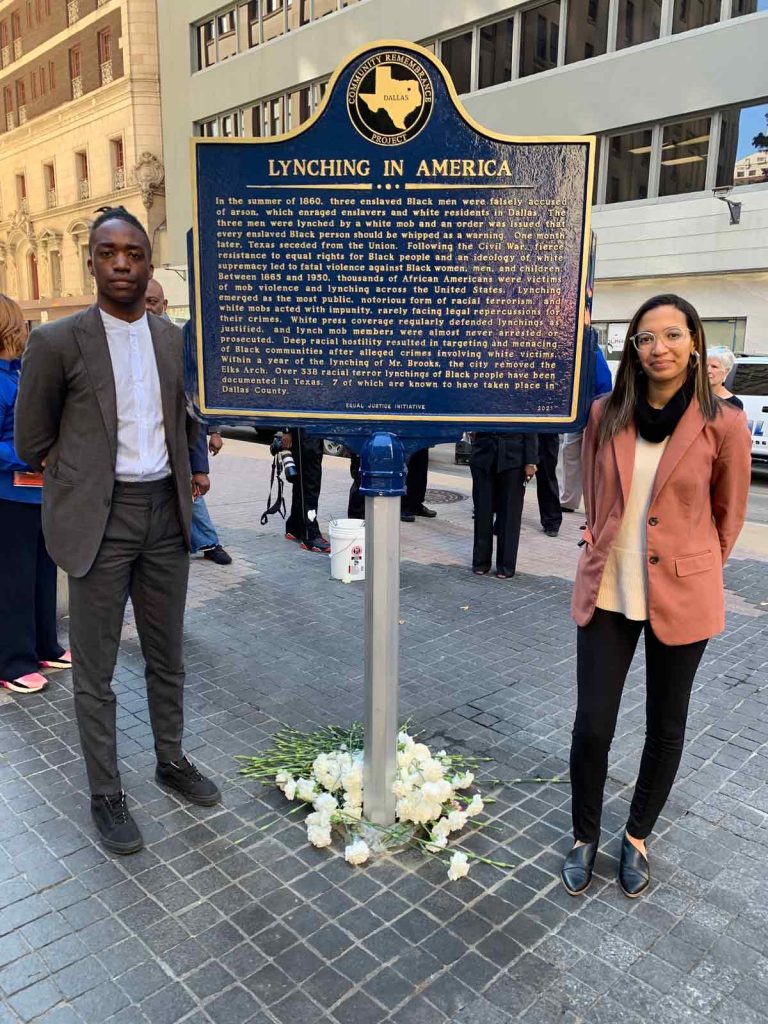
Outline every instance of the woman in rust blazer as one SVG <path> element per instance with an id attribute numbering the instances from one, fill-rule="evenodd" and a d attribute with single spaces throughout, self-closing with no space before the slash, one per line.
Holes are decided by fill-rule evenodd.
<path id="1" fill-rule="evenodd" d="M 582 460 L 587 521 L 571 610 L 577 625 L 577 709 L 570 760 L 575 845 L 566 858 L 560 875 L 568 892 L 575 896 L 589 886 L 598 844 L 604 784 L 623 686 L 641 633 L 645 636 L 647 738 L 621 850 L 618 881 L 627 896 L 636 897 L 649 885 L 650 874 L 645 843 L 666 801 L 680 763 L 692 682 L 709 637 L 724 629 L 723 566 L 739 534 L 745 516 L 751 464 L 751 446 L 744 413 L 714 397 L 709 386 L 704 331 L 694 307 L 676 295 L 661 295 L 644 302 L 631 322 L 612 394 L 593 404 L 584 437 Z"/>

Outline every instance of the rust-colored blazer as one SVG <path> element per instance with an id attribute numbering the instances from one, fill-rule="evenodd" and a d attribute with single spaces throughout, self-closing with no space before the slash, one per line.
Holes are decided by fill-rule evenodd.
<path id="1" fill-rule="evenodd" d="M 654 634 L 666 645 L 682 645 L 710 637 L 724 629 L 724 603 L 723 566 L 739 534 L 745 518 L 751 471 L 751 441 L 744 412 L 722 402 L 717 417 L 706 422 L 694 397 L 671 436 L 656 473 L 646 525 L 649 618 Z M 582 466 L 587 525 L 572 598 L 572 616 L 580 627 L 588 624 L 593 615 L 605 565 L 620 524 L 632 482 L 636 437 L 634 424 L 598 449 L 597 438 L 605 398 L 593 403 L 582 444 Z"/>

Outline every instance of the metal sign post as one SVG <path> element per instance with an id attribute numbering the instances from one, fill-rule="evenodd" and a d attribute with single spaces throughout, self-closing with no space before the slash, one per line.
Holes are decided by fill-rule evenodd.
<path id="1" fill-rule="evenodd" d="M 366 524 L 365 638 L 364 647 L 364 814 L 373 824 L 394 825 L 396 800 L 392 788 L 396 771 L 399 683 L 399 620 L 400 516 L 405 466 L 403 446 L 397 437 L 388 433 L 376 433 L 364 446 L 361 453 L 361 493 L 365 494 Z"/>

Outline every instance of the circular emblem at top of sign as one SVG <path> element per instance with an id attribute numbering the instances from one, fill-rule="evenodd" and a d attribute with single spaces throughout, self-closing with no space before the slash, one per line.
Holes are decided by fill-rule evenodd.
<path id="1" fill-rule="evenodd" d="M 347 106 L 352 122 L 359 133 L 373 143 L 384 146 L 395 146 L 410 141 L 424 128 L 431 114 L 434 101 L 434 90 L 427 69 L 413 54 L 402 50 L 390 50 L 379 52 L 364 60 L 352 75 L 347 92 Z"/>

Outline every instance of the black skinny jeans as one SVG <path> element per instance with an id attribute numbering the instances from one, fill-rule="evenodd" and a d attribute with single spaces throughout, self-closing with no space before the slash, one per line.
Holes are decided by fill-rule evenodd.
<path id="1" fill-rule="evenodd" d="M 681 759 L 692 683 L 708 640 L 677 646 L 668 646 L 658 640 L 648 622 L 630 620 L 618 613 L 596 609 L 591 622 L 577 632 L 577 670 L 578 704 L 573 733 L 570 761 L 574 836 L 577 841 L 592 842 L 599 839 L 604 786 L 607 774 L 608 754 L 614 734 L 623 687 L 641 632 L 645 632 L 646 672 L 646 738 L 626 831 L 635 838 L 644 839 L 650 834 L 670 792 Z"/>

